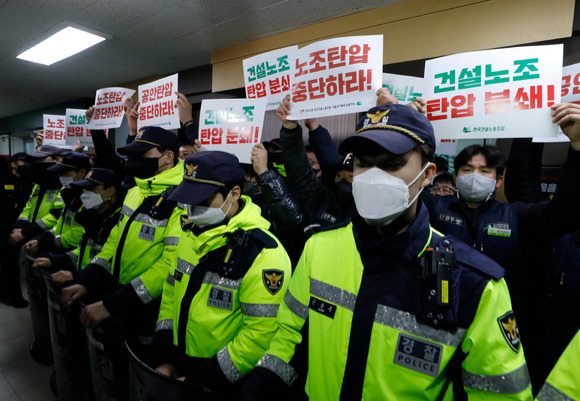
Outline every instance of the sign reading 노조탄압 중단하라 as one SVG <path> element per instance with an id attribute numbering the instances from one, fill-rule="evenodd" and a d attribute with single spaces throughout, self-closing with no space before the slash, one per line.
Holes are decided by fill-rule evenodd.
<path id="1" fill-rule="evenodd" d="M 63 149 L 66 145 L 66 116 L 58 115 L 51 115 L 43 114 L 43 124 L 44 134 L 43 145 L 49 145 L 56 146 Z"/>
<path id="2" fill-rule="evenodd" d="M 133 95 L 135 91 L 130 89 L 118 87 L 112 87 L 110 88 L 104 88 L 100 89 L 96 92 L 94 105 L 95 109 L 91 120 L 88 125 L 88 128 L 93 129 L 101 129 L 116 128 L 120 127 L 124 116 L 124 110 L 123 108 L 125 100 Z"/>

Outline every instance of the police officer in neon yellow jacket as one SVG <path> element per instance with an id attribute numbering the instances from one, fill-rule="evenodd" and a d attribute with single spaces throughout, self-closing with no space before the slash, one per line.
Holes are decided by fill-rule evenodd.
<path id="1" fill-rule="evenodd" d="M 307 242 L 278 315 L 279 330 L 244 389 L 244 400 L 273 399 L 274 389 L 288 387 L 296 377 L 293 358 L 303 337 L 302 331 L 308 321 L 308 369 L 305 389 L 311 401 L 355 400 L 450 400 L 466 394 L 470 400 L 528 400 L 532 398 L 529 378 L 507 287 L 503 278 L 503 269 L 491 260 L 457 240 L 444 237 L 430 228 L 428 211 L 417 198 L 422 188 L 429 185 L 436 169 L 431 162 L 435 146 L 434 130 L 426 117 L 407 106 L 393 104 L 372 108 L 359 122 L 356 135 L 341 144 L 340 153 L 354 152 L 353 194 L 356 208 L 351 222 L 335 229 L 317 233 Z M 285 100 L 276 112 L 288 129 L 294 124 L 284 119 L 290 104 Z"/>
<path id="2" fill-rule="evenodd" d="M 207 387 L 222 395 L 233 392 L 241 378 L 249 372 L 267 348 L 276 330 L 276 315 L 291 276 L 291 265 L 288 255 L 280 243 L 268 230 L 270 223 L 260 216 L 260 208 L 248 197 L 240 195 L 244 174 L 236 156 L 224 152 L 208 151 L 188 156 L 185 161 L 185 172 L 182 184 L 176 189 L 171 198 L 188 205 L 187 216 L 183 216 L 184 233 L 178 246 L 175 258 L 165 284 L 154 341 L 151 365 L 164 374 L 175 377 L 184 375 L 187 381 Z"/>
<path id="3" fill-rule="evenodd" d="M 569 401 L 580 400 L 580 371 L 579 367 L 580 359 L 580 330 L 574 337 L 561 356 L 546 380 L 536 397 L 537 401 Z"/>
<path id="4" fill-rule="evenodd" d="M 178 142 L 175 134 L 158 127 L 146 127 L 139 131 L 133 142 L 118 149 L 119 153 L 127 155 L 127 174 L 134 176 L 137 185 L 128 192 L 123 204 L 118 224 L 114 227 L 101 251 L 85 269 L 78 274 L 77 284 L 63 289 L 63 303 L 70 304 L 87 293 L 98 294 L 102 300 L 87 306 L 80 315 L 81 323 L 88 327 L 95 327 L 103 320 L 111 316 L 124 318 L 142 334 L 152 334 L 158 310 L 158 302 L 181 232 L 178 218 L 183 212 L 174 201 L 168 199 L 171 192 L 182 180 L 183 163 L 178 159 Z"/>
<path id="5" fill-rule="evenodd" d="M 77 247 L 83 234 L 84 230 L 82 226 L 76 222 L 76 215 L 82 207 L 82 203 L 79 196 L 81 192 L 71 188 L 70 184 L 83 179 L 90 169 L 90 161 L 88 156 L 84 154 L 75 152 L 67 152 L 60 155 L 57 159 L 56 164 L 52 166 L 48 169 L 48 173 L 56 176 L 62 185 L 60 193 L 65 205 L 61 212 L 56 224 L 52 230 L 46 231 L 34 237 L 35 238 L 24 245 L 24 249 L 30 256 L 36 256 L 40 253 L 45 255 L 49 253 L 59 254 Z"/>
<path id="6" fill-rule="evenodd" d="M 41 233 L 45 230 L 49 230 L 55 226 L 61 211 L 64 207 L 64 203 L 60 195 L 61 184 L 55 177 L 47 172 L 48 168 L 54 165 L 56 159 L 63 151 L 55 146 L 43 145 L 40 149 L 29 155 L 32 162 L 31 176 L 35 184 L 29 199 L 14 225 L 10 240 L 11 245 L 23 244 L 24 242 Z"/>

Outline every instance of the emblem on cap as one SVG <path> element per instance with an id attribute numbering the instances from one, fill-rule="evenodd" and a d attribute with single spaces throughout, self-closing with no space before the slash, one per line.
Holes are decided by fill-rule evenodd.
<path id="1" fill-rule="evenodd" d="M 197 173 L 196 170 L 198 166 L 196 165 L 190 164 L 186 164 L 185 168 L 186 168 L 185 176 L 188 177 L 194 178 L 195 177 Z"/>
<path id="2" fill-rule="evenodd" d="M 144 129 L 140 129 L 142 130 L 139 130 L 137 134 L 135 139 L 140 139 L 142 136 L 144 132 Z"/>
<path id="3" fill-rule="evenodd" d="M 384 111 L 376 111 L 378 112 L 372 114 L 368 113 L 367 112 L 367 117 L 369 117 L 371 121 L 372 124 L 376 124 L 382 122 L 380 123 L 386 124 L 388 120 L 388 116 L 387 115 L 390 111 L 390 109 L 388 109 Z"/>
<path id="4" fill-rule="evenodd" d="M 93 174 L 93 170 L 90 170 L 87 174 L 85 178 L 90 178 Z"/>

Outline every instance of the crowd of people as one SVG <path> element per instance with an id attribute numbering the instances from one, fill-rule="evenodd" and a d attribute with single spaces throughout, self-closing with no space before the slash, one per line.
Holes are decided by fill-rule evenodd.
<path id="1" fill-rule="evenodd" d="M 176 134 L 158 127 L 137 128 L 139 103 L 127 100 L 125 110 L 130 132 L 125 145 L 115 150 L 102 131 L 93 131 L 95 156 L 39 144 L 35 152 L 12 154 L 3 168 L 0 212 L 2 217 L 0 296 L 5 303 L 18 308 L 29 306 L 21 293 L 19 267 L 23 259 L 33 271 L 45 273 L 62 291 L 61 305 L 71 310 L 80 325 L 94 329 L 110 318 L 120 321 L 130 335 L 149 345 L 142 360 L 158 373 L 209 391 L 218 399 L 266 400 L 447 399 L 531 400 L 579 399 L 580 376 L 574 368 L 580 355 L 580 297 L 580 212 L 575 204 L 580 195 L 580 105 L 562 103 L 551 107 L 551 116 L 571 142 L 554 199 L 544 201 L 540 189 L 542 145 L 523 138 L 514 141 L 508 158 L 494 145 L 470 145 L 455 156 L 452 175 L 445 159 L 435 157 L 436 139 L 421 97 L 404 106 L 383 87 L 377 93 L 377 105 L 361 116 L 354 133 L 337 147 L 330 133 L 314 119 L 305 120 L 309 145 L 303 143 L 301 125 L 289 119 L 292 104 L 287 96 L 276 111 L 282 125 L 279 138 L 253 146 L 249 165 L 229 153 L 200 149 L 191 105 L 180 92 L 176 106 L 189 143 L 180 143 Z M 47 363 L 46 344 L 34 343 L 31 349 L 34 359 Z M 503 183 L 509 204 L 495 200 L 496 191 Z"/>

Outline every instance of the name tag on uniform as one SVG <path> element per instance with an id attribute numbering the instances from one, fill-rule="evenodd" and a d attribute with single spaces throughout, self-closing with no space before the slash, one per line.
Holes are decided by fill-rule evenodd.
<path id="1" fill-rule="evenodd" d="M 7 190 L 14 190 L 14 185 L 4 185 L 4 189 Z"/>
<path id="2" fill-rule="evenodd" d="M 329 303 L 317 298 L 311 296 L 309 304 L 309 308 L 315 311 L 333 319 L 336 311 L 336 305 Z"/>
<path id="3" fill-rule="evenodd" d="M 233 298 L 233 291 L 220 288 L 212 286 L 208 300 L 207 304 L 208 306 L 222 309 L 227 310 L 232 310 Z"/>
<path id="4" fill-rule="evenodd" d="M 452 224 L 458 226 L 462 226 L 463 222 L 463 219 L 453 216 L 442 213 L 440 213 L 437 219 L 440 221 Z"/>
<path id="5" fill-rule="evenodd" d="M 181 282 L 181 280 L 183 276 L 183 272 L 180 271 L 176 269 L 174 273 L 174 279 L 177 281 Z"/>
<path id="6" fill-rule="evenodd" d="M 441 361 L 443 346 L 420 339 L 403 333 L 399 333 L 394 359 L 394 364 L 398 365 L 411 370 L 434 377 L 438 377 Z"/>
<path id="7" fill-rule="evenodd" d="M 486 231 L 488 235 L 503 237 L 510 237 L 511 235 L 511 230 L 509 224 L 510 223 L 491 223 L 493 224 L 488 224 L 486 227 Z"/>
<path id="8" fill-rule="evenodd" d="M 149 226 L 144 224 L 141 227 L 138 237 L 139 238 L 147 241 L 154 242 L 156 229 L 155 227 Z"/>

